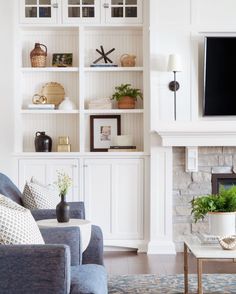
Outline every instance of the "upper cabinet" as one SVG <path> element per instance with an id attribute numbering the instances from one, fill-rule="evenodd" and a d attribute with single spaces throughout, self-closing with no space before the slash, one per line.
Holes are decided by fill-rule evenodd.
<path id="1" fill-rule="evenodd" d="M 20 22 L 26 24 L 57 24 L 58 22 L 58 17 L 59 1 L 51 0 L 20 0 Z"/>
<path id="2" fill-rule="evenodd" d="M 142 23 L 142 0 L 20 0 L 20 22 L 23 24 L 46 24 L 50 25 L 59 24 L 132 24 L 138 24 Z"/>

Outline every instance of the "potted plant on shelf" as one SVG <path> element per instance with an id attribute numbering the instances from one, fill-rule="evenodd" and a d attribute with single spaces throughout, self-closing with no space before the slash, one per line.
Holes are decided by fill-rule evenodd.
<path id="1" fill-rule="evenodd" d="M 217 195 L 210 194 L 201 196 L 197 198 L 195 198 L 191 201 L 192 209 L 191 213 L 192 213 L 195 222 L 199 221 L 204 219 L 207 214 L 209 216 L 210 232 L 211 235 L 221 236 L 228 235 L 235 235 L 235 223 L 236 201 L 236 186 L 233 186 L 228 189 L 226 189 L 222 186 L 219 191 Z"/>
<path id="2" fill-rule="evenodd" d="M 134 109 L 135 107 L 135 102 L 136 102 L 138 98 L 143 99 L 143 95 L 140 89 L 133 88 L 131 85 L 132 84 L 122 84 L 119 86 L 115 87 L 115 93 L 113 94 L 111 99 L 113 99 L 117 101 L 118 103 L 118 108 L 121 109 Z"/>

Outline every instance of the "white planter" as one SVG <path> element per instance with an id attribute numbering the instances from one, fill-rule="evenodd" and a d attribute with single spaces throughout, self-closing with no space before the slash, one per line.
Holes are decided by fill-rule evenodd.
<path id="1" fill-rule="evenodd" d="M 208 212 L 209 217 L 210 235 L 220 236 L 235 235 L 235 212 L 227 212 L 229 213 L 217 212 L 215 213 L 213 212 L 209 213 Z"/>

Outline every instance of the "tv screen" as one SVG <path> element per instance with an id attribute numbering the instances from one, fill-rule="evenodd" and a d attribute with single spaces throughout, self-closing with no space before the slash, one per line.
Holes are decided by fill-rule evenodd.
<path id="1" fill-rule="evenodd" d="M 236 37 L 206 37 L 205 40 L 204 77 L 204 116 L 211 116 L 236 115 Z"/>

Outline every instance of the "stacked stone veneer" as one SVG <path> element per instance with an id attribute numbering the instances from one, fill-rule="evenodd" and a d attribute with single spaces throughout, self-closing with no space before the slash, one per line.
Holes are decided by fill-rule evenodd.
<path id="1" fill-rule="evenodd" d="M 217 172 L 215 171 L 224 173 L 229 172 L 234 172 L 236 168 L 236 147 L 198 147 L 198 172 L 185 172 L 185 148 L 173 148 L 173 236 L 177 251 L 183 251 L 183 239 L 188 235 L 195 232 L 208 232 L 208 220 L 206 219 L 202 222 L 195 224 L 192 219 L 191 214 L 191 206 L 190 202 L 194 196 L 197 196 L 211 193 L 211 174 Z"/>

